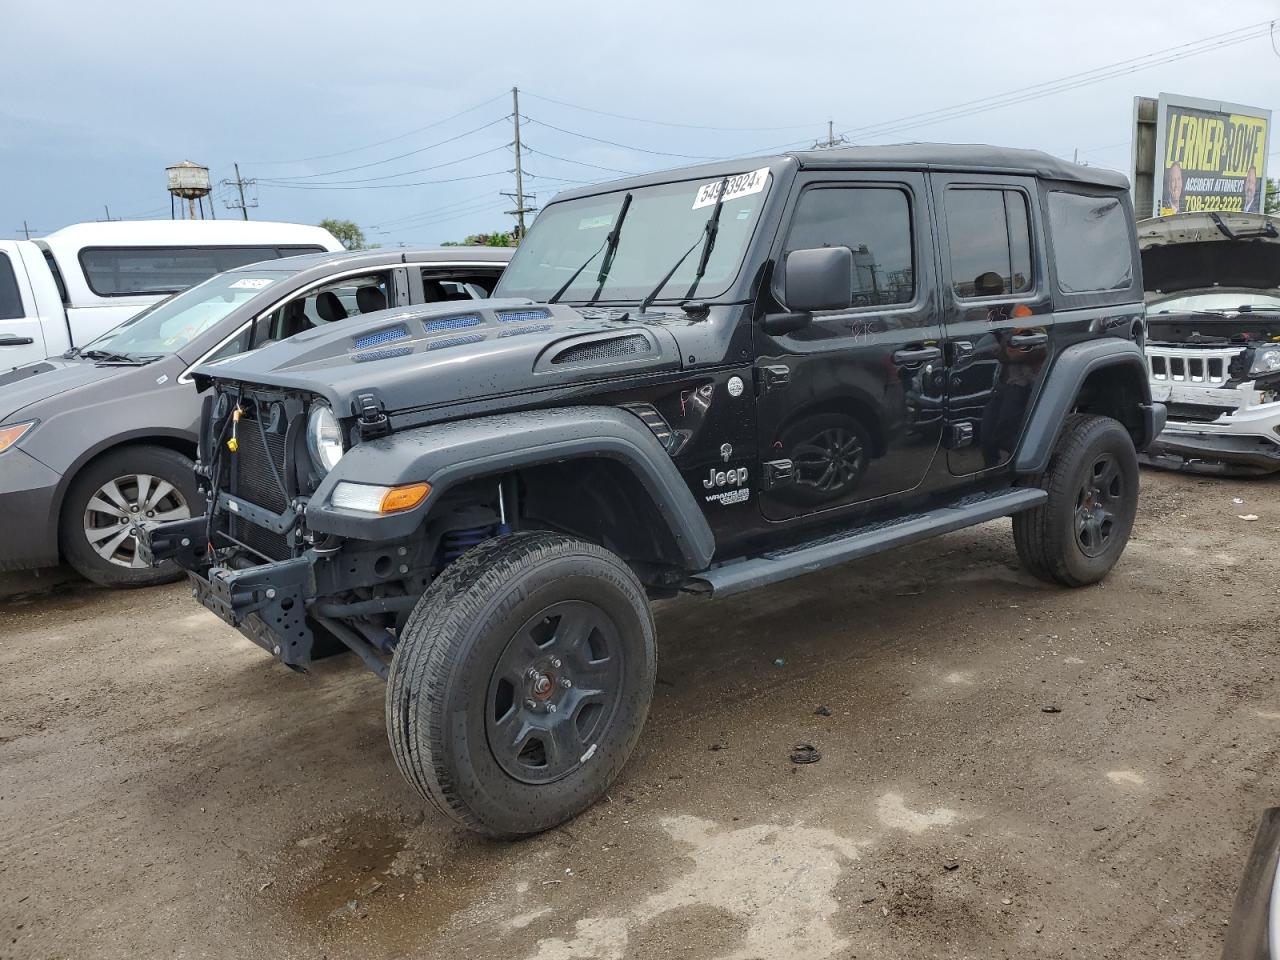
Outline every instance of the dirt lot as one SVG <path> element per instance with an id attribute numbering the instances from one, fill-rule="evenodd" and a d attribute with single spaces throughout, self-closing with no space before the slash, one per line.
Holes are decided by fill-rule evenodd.
<path id="1" fill-rule="evenodd" d="M 997 523 L 727 602 L 678 601 L 659 609 L 660 688 L 641 746 L 608 800 L 564 828 L 519 845 L 492 843 L 461 832 L 425 810 L 396 773 L 383 736 L 382 684 L 350 658 L 325 661 L 308 677 L 292 675 L 192 603 L 183 585 L 130 594 L 76 587 L 0 607 L 0 958 L 108 957 L 581 958 L 1215 957 L 1259 813 L 1280 800 L 1276 532 L 1280 519 L 1276 482 L 1207 481 L 1148 472 L 1136 539 L 1107 583 L 1073 593 L 1041 586 L 1018 572 L 1007 523 Z M 796 767 L 787 756 L 798 740 L 818 746 L 821 762 Z"/>

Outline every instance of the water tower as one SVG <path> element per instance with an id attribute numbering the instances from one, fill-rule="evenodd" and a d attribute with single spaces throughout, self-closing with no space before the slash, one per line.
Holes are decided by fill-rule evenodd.
<path id="1" fill-rule="evenodd" d="M 211 186 L 208 168 L 190 161 L 185 161 L 166 168 L 168 188 L 171 195 L 171 219 L 174 219 L 174 198 L 185 199 L 187 203 L 187 219 L 196 219 L 197 203 L 199 207 L 200 219 L 204 219 L 204 210 L 203 199 L 211 193 Z M 216 219 L 211 200 L 209 213 Z"/>

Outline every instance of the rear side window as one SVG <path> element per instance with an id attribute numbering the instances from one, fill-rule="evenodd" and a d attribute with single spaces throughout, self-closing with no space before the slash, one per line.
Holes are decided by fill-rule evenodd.
<path id="1" fill-rule="evenodd" d="M 1033 288 L 1032 260 L 1028 209 L 1025 195 L 1018 190 L 951 188 L 946 193 L 946 213 L 953 288 L 957 297 L 965 299 L 1026 293 Z"/>
<path id="2" fill-rule="evenodd" d="M 1095 197 L 1061 191 L 1049 191 L 1048 205 L 1059 288 L 1066 294 L 1123 290 L 1130 288 L 1133 282 L 1133 261 L 1129 226 L 1122 203 L 1116 197 Z"/>
<path id="3" fill-rule="evenodd" d="M 797 204 L 783 252 L 783 261 L 792 250 L 822 247 L 847 246 L 852 250 L 855 270 L 852 308 L 912 302 L 915 293 L 914 261 L 910 203 L 906 191 L 890 187 L 812 187 L 802 194 Z"/>
<path id="4" fill-rule="evenodd" d="M 70 303 L 64 280 L 58 264 L 51 251 L 44 249 L 42 253 L 55 282 L 56 287 L 63 304 L 68 306 Z"/>
<path id="5" fill-rule="evenodd" d="M 25 316 L 20 293 L 12 264 L 7 254 L 0 253 L 0 320 L 21 318 Z"/>
<path id="6" fill-rule="evenodd" d="M 80 254 L 80 260 L 89 288 L 97 295 L 106 297 L 172 293 L 182 291 L 218 273 L 256 262 L 323 250 L 318 246 L 292 246 L 278 247 L 274 246 L 85 248 Z"/>

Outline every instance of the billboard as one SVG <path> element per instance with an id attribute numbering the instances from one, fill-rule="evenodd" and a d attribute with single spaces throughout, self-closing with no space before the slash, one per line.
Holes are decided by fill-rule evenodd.
<path id="1" fill-rule="evenodd" d="M 1153 215 L 1159 216 L 1188 212 L 1261 212 L 1263 205 L 1271 112 L 1265 109 L 1161 93 L 1156 106 L 1156 137 L 1152 181 Z"/>

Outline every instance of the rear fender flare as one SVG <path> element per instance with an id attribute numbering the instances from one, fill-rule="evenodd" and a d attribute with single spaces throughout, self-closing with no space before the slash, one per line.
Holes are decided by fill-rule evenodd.
<path id="1" fill-rule="evenodd" d="M 1037 399 L 1015 461 L 1015 471 L 1019 474 L 1038 474 L 1047 469 L 1061 426 L 1075 405 L 1084 384 L 1090 375 L 1101 369 L 1115 367 L 1130 371 L 1138 384 L 1143 408 L 1143 436 L 1135 437 L 1135 446 L 1140 450 L 1145 448 L 1164 424 L 1163 405 L 1152 404 L 1145 356 L 1138 344 L 1126 339 L 1108 337 L 1075 344 L 1060 352 Z"/>

